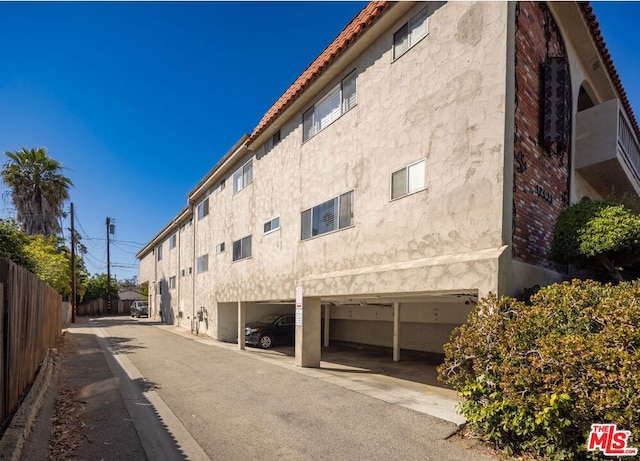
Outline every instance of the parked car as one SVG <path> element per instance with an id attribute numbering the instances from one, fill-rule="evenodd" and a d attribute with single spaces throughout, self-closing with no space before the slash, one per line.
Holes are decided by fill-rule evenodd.
<path id="1" fill-rule="evenodd" d="M 259 321 L 245 324 L 245 344 L 259 347 L 263 349 L 267 349 L 277 343 L 290 345 L 295 343 L 295 315 L 291 314 L 272 314 L 263 318 Z"/>
<path id="2" fill-rule="evenodd" d="M 134 301 L 130 309 L 130 313 L 131 317 L 138 317 L 136 318 L 144 317 L 148 317 L 148 301 Z"/>

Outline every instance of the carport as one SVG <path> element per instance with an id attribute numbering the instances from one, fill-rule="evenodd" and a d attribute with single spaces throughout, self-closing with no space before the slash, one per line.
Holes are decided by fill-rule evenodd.
<path id="1" fill-rule="evenodd" d="M 443 345 L 448 342 L 452 329 L 466 322 L 468 314 L 478 301 L 478 290 L 460 290 L 461 291 L 392 294 L 358 295 L 316 298 L 304 298 L 302 303 L 296 303 L 297 324 L 296 331 L 296 364 L 305 367 L 318 367 L 321 359 L 321 344 L 326 348 L 334 342 L 341 344 L 347 343 L 391 350 L 393 361 L 401 360 L 401 350 L 416 352 L 443 354 Z"/>

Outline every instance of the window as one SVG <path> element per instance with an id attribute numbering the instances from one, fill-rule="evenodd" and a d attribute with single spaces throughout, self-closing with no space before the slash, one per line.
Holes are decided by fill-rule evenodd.
<path id="1" fill-rule="evenodd" d="M 192 223 L 192 218 L 188 218 L 190 219 L 188 220 L 180 227 L 180 231 L 183 232 L 188 228 L 191 227 Z"/>
<path id="2" fill-rule="evenodd" d="M 184 277 L 185 275 L 185 269 L 182 269 L 181 272 L 181 276 Z"/>
<path id="3" fill-rule="evenodd" d="M 175 248 L 176 244 L 176 234 L 174 234 L 170 237 L 169 242 L 169 248 L 170 250 L 174 248 Z"/>
<path id="4" fill-rule="evenodd" d="M 393 173 L 391 177 L 391 198 L 394 199 L 425 189 L 425 160 L 421 160 Z"/>
<path id="5" fill-rule="evenodd" d="M 162 259 L 162 245 L 159 245 L 157 248 L 157 261 L 161 261 Z"/>
<path id="6" fill-rule="evenodd" d="M 301 239 L 304 240 L 319 235 L 347 227 L 352 225 L 353 221 L 353 215 L 352 211 L 353 203 L 353 191 L 351 191 L 302 212 L 302 222 Z"/>
<path id="7" fill-rule="evenodd" d="M 223 178 L 214 186 L 213 191 L 213 192 L 218 193 L 220 193 L 225 187 L 225 179 Z"/>
<path id="8" fill-rule="evenodd" d="M 328 94 L 303 114 L 303 141 L 306 141 L 312 137 L 332 123 L 343 114 L 355 106 L 356 102 L 356 72 L 354 70 L 341 81 L 340 83 L 330 90 Z"/>
<path id="9" fill-rule="evenodd" d="M 161 281 L 157 283 L 157 293 L 158 295 L 162 295 L 162 281 Z"/>
<path id="10" fill-rule="evenodd" d="M 250 160 L 241 167 L 234 173 L 233 178 L 234 190 L 234 194 L 238 192 L 248 186 L 252 181 L 252 161 Z"/>
<path id="11" fill-rule="evenodd" d="M 198 220 L 200 220 L 207 216 L 209 213 L 209 200 L 210 199 L 206 198 L 197 206 L 197 212 Z"/>
<path id="12" fill-rule="evenodd" d="M 252 253 L 252 236 L 250 235 L 239 240 L 233 242 L 233 261 L 235 261 L 251 257 Z"/>
<path id="13" fill-rule="evenodd" d="M 175 276 L 171 276 L 169 280 L 169 289 L 175 289 L 176 287 L 176 278 Z"/>
<path id="14" fill-rule="evenodd" d="M 276 230 L 280 228 L 279 216 L 275 218 L 265 223 L 264 224 L 264 233 L 266 234 Z"/>
<path id="15" fill-rule="evenodd" d="M 428 31 L 427 12 L 427 8 L 424 8 L 399 29 L 394 35 L 394 40 L 393 59 L 396 59 L 402 55 L 412 47 L 419 41 L 427 35 Z"/>
<path id="16" fill-rule="evenodd" d="M 216 246 L 216 254 L 219 254 L 225 251 L 225 242 L 223 242 L 217 245 Z"/>
<path id="17" fill-rule="evenodd" d="M 197 259 L 197 273 L 202 273 L 208 271 L 208 254 L 204 254 L 206 255 L 199 256 Z M 191 268 L 189 268 L 189 273 L 191 273 Z"/>
<path id="18" fill-rule="evenodd" d="M 279 129 L 270 139 L 265 142 L 264 147 L 264 154 L 266 154 L 272 150 L 281 140 L 281 133 Z"/>

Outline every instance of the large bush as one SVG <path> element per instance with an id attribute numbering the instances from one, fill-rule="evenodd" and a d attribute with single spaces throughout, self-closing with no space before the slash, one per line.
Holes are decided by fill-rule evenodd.
<path id="1" fill-rule="evenodd" d="M 468 323 L 457 328 L 445 350 L 446 358 L 439 370 L 442 379 L 452 384 L 464 400 L 460 407 L 472 431 L 482 439 L 510 453 L 529 452 L 551 459 L 563 460 L 602 459 L 602 453 L 587 451 L 586 442 L 592 423 L 616 423 L 618 428 L 632 431 L 630 446 L 640 446 L 640 282 L 625 282 L 616 286 L 590 281 L 574 281 L 542 288 L 533 298 L 531 307 L 510 298 L 490 296 L 480 301 L 470 316 Z"/>

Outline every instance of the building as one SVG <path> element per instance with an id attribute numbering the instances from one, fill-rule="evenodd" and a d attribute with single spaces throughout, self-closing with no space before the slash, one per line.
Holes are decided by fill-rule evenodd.
<path id="1" fill-rule="evenodd" d="M 206 333 L 217 340 L 244 343 L 244 323 L 273 312 L 296 312 L 296 364 L 303 366 L 319 366 L 322 341 L 336 340 L 391 347 L 396 360 L 401 349 L 440 352 L 453 327 L 462 323 L 477 300 L 490 292 L 513 295 L 527 287 L 559 281 L 571 274 L 548 259 L 553 227 L 559 213 L 567 204 L 583 199 L 640 192 L 640 130 L 588 4 L 572 2 L 543 3 L 521 2 L 374 2 L 367 5 L 274 104 L 251 134 L 241 138 L 188 195 L 188 205 L 139 252 L 141 282 L 148 285 L 152 315 L 189 329 L 195 317 L 205 321 Z"/>

